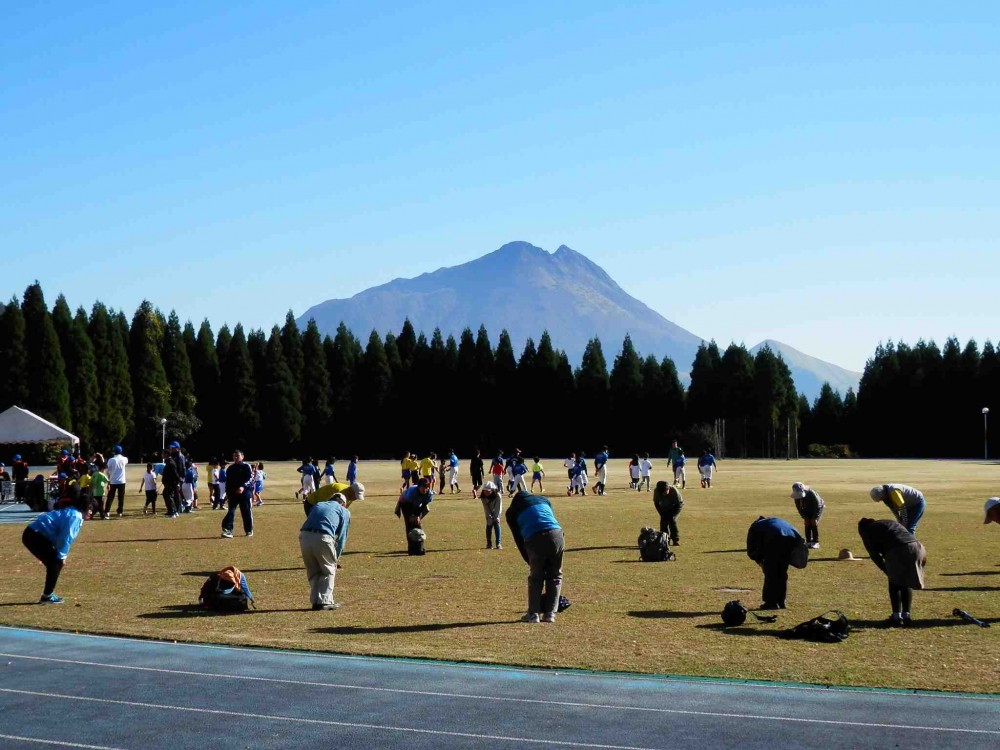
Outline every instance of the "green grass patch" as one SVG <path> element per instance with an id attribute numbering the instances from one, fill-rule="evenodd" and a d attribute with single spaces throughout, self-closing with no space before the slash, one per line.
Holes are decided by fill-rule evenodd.
<path id="1" fill-rule="evenodd" d="M 67 599 L 64 606 L 37 606 L 44 571 L 20 544 L 21 526 L 0 525 L 0 621 L 4 624 L 190 641 L 524 665 L 866 686 L 996 692 L 1000 681 L 1000 625 L 985 631 L 950 615 L 955 607 L 1000 623 L 1000 527 L 982 524 L 982 500 L 996 493 L 996 466 L 973 462 L 915 461 L 725 461 L 711 491 L 689 482 L 680 519 L 682 541 L 675 563 L 640 564 L 635 542 L 640 527 L 657 523 L 650 495 L 627 490 L 626 461 L 613 461 L 607 497 L 566 498 L 560 461 L 551 460 L 547 487 L 566 534 L 564 593 L 574 604 L 553 626 L 517 623 L 525 607 L 527 569 L 504 528 L 504 551 L 486 551 L 481 504 L 466 493 L 436 498 L 425 524 L 429 554 L 419 559 L 406 556 L 402 524 L 392 513 L 399 483 L 396 462 L 362 462 L 361 475 L 369 498 L 353 507 L 351 534 L 335 594 L 344 606 L 336 612 L 309 612 L 308 588 L 296 540 L 304 513 L 291 494 L 298 485 L 294 464 L 269 464 L 265 506 L 256 510 L 256 536 L 243 538 L 238 515 L 235 540 L 219 539 L 222 513 L 204 509 L 175 520 L 142 516 L 138 469 L 131 474 L 125 519 L 86 522 L 56 590 Z M 840 547 L 865 555 L 855 527 L 860 516 L 887 517 L 886 509 L 867 498 L 870 485 L 892 480 L 923 489 L 929 505 L 917 533 L 929 551 L 928 590 L 914 593 L 915 628 L 889 631 L 880 625 L 889 613 L 886 579 L 870 562 L 836 562 Z M 734 597 L 754 607 L 760 600 L 761 574 L 744 553 L 746 527 L 760 514 L 781 516 L 802 527 L 788 494 L 793 481 L 811 483 L 828 502 L 818 549 L 806 570 L 790 572 L 789 607 L 776 624 L 722 630 L 718 612 Z M 244 615 L 212 615 L 193 608 L 205 575 L 230 563 L 246 571 L 260 608 Z M 843 644 L 824 645 L 782 640 L 777 632 L 830 608 L 844 610 L 856 628 Z M 666 464 L 655 461 L 654 480 Z"/>

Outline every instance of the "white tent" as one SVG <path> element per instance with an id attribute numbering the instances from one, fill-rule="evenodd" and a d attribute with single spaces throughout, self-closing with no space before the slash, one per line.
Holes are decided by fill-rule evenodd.
<path id="1" fill-rule="evenodd" d="M 61 442 L 76 446 L 80 442 L 78 437 L 29 411 L 16 406 L 13 406 L 0 414 L 0 444 L 11 443 L 28 443 Z"/>

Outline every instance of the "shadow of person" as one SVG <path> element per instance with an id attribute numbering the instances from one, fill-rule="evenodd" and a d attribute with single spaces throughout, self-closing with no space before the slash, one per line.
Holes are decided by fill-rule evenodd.
<path id="1" fill-rule="evenodd" d="M 472 622 L 431 623 L 407 625 L 366 627 L 356 626 L 338 626 L 313 629 L 313 632 L 344 636 L 349 635 L 394 634 L 433 632 L 464 628 L 510 624 L 517 621 L 479 621 Z"/>
<path id="2" fill-rule="evenodd" d="M 228 611 L 216 610 L 196 605 L 166 605 L 159 611 L 139 614 L 136 618 L 153 620 L 168 619 L 179 619 L 254 614 L 300 612 L 311 611 L 309 607 L 294 609 L 250 609 L 242 611 Z"/>
<path id="3" fill-rule="evenodd" d="M 565 549 L 564 553 L 606 550 L 637 550 L 637 545 L 609 545 L 607 546 L 575 547 Z"/>
<path id="4" fill-rule="evenodd" d="M 702 554 L 718 554 L 741 553 L 746 553 L 746 548 L 737 549 L 715 550 L 702 551 Z"/>
<path id="5" fill-rule="evenodd" d="M 926 587 L 923 591 L 940 592 L 981 592 L 1000 591 L 1000 586 L 954 586 L 952 587 Z"/>
<path id="6" fill-rule="evenodd" d="M 717 623 L 707 623 L 695 625 L 695 627 L 700 629 L 721 632 L 727 635 L 741 636 L 769 637 L 773 638 L 786 639 L 785 632 L 783 629 L 764 629 L 752 627 L 746 625 L 733 627 L 726 626 L 724 623 L 719 622 Z"/>
<path id="7" fill-rule="evenodd" d="M 976 628 L 979 627 L 958 617 L 948 618 L 924 618 L 914 617 L 907 628 L 914 629 L 925 629 L 943 627 L 965 626 Z M 889 629 L 888 618 L 877 620 L 850 620 L 851 629 L 863 630 L 874 629 Z M 980 618 L 990 624 L 1000 622 L 1000 618 Z"/>
<path id="8" fill-rule="evenodd" d="M 632 617 L 648 619 L 677 619 L 694 618 L 713 615 L 720 615 L 719 611 L 703 611 L 693 612 L 658 610 L 644 610 L 642 611 L 629 611 L 627 614 Z"/>

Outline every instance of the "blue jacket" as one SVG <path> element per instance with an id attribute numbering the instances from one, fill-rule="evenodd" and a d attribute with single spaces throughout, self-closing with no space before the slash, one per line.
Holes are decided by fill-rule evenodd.
<path id="1" fill-rule="evenodd" d="M 318 502 L 311 508 L 305 522 L 300 530 L 313 532 L 318 531 L 335 538 L 336 553 L 338 558 L 342 555 L 348 536 L 350 521 L 350 513 L 348 509 L 335 501 Z"/>
<path id="2" fill-rule="evenodd" d="M 543 531 L 561 528 L 555 516 L 548 498 L 520 491 L 514 498 L 505 514 L 506 520 L 516 544 L 523 558 L 527 562 L 528 558 L 524 544 L 526 540 Z"/>
<path id="3" fill-rule="evenodd" d="M 781 548 L 790 548 L 799 542 L 804 543 L 804 539 L 790 523 L 780 518 L 772 517 L 768 518 L 762 517 L 750 525 L 747 537 L 747 557 L 756 562 L 761 562 L 768 556 L 769 552 L 777 551 Z"/>
<path id="4" fill-rule="evenodd" d="M 75 508 L 69 507 L 55 510 L 41 514 L 30 523 L 28 527 L 44 536 L 55 548 L 58 558 L 64 561 L 67 557 L 71 546 L 81 529 L 83 521 L 82 514 Z"/>

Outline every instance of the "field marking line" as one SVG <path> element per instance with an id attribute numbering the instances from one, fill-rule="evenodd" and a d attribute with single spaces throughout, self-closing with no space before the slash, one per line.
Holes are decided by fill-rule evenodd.
<path id="1" fill-rule="evenodd" d="M 1000 735 L 1000 730 L 960 728 L 933 726 L 895 724 L 778 716 L 632 706 L 489 696 L 336 684 L 247 676 L 222 675 L 155 668 L 109 665 L 114 668 L 191 676 L 288 684 L 300 686 L 350 689 L 363 691 L 462 699 L 483 700 L 574 708 L 615 710 L 662 714 L 720 718 L 858 727 L 881 728 L 971 734 Z M 69 699 L 100 701 L 124 705 L 146 705 L 114 700 L 51 694 L 51 696 Z M 32 660 L 76 664 L 82 663 L 69 660 L 50 659 L 46 657 L 19 657 Z M 19 693 L 44 696 L 49 694 L 0 688 L 0 692 Z M 272 718 L 278 720 L 299 721 L 292 718 L 260 715 L 260 718 Z M 185 708 L 177 710 L 202 711 L 206 709 Z M 100 664 L 81 662 L 87 666 L 105 666 Z M 338 725 L 355 726 L 345 722 L 331 722 Z M 574 746 L 593 746 L 577 743 L 566 743 Z M 359 725 L 364 727 L 379 728 L 379 725 Z M 433 731 L 413 729 L 418 732 Z M 404 727 L 398 731 L 410 731 Z M 169 707 L 147 704 L 155 707 Z M 458 732 L 456 736 L 466 736 Z"/>
<path id="2" fill-rule="evenodd" d="M 44 636 L 69 637 L 102 640 L 123 641 L 138 645 L 152 645 L 260 654 L 266 656 L 281 655 L 305 658 L 413 665 L 419 667 L 443 667 L 469 671 L 507 672 L 548 676 L 562 676 L 627 681 L 651 682 L 657 684 L 681 684 L 773 690 L 790 690 L 860 694 L 873 693 L 880 695 L 930 699 L 966 700 L 998 702 L 997 694 L 979 695 L 971 693 L 956 694 L 940 691 L 923 691 L 905 688 L 878 688 L 850 686 L 832 686 L 759 682 L 737 678 L 664 675 L 637 673 L 633 674 L 593 671 L 574 667 L 558 668 L 531 667 L 499 664 L 479 664 L 472 662 L 452 662 L 414 657 L 370 656 L 263 647 L 251 647 L 133 638 L 127 636 L 68 632 L 7 625 L 0 625 L 0 631 L 27 632 Z"/>
<path id="3" fill-rule="evenodd" d="M 116 748 L 65 741 L 51 740 L 21 736 L 4 734 L 0 734 L 0 739 L 6 739 L 23 742 L 74 748 L 80 748 L 86 750 L 123 750 L 120 748 Z"/>
<path id="4" fill-rule="evenodd" d="M 551 745 L 565 747 L 588 748 L 595 750 L 656 750 L 658 749 L 633 746 L 566 741 L 440 730 L 411 727 L 293 717 L 267 714 L 257 714 L 227 710 L 212 709 L 117 700 L 91 697 L 0 688 L 0 693 L 6 693 L 151 709 L 157 709 L 223 716 L 233 718 L 255 719 L 314 725 L 376 730 L 381 731 L 429 735 L 530 744 Z"/>

